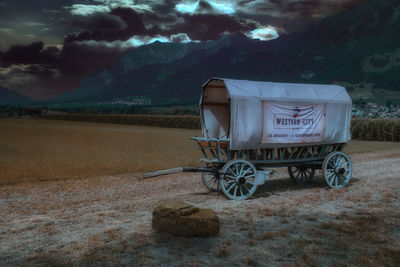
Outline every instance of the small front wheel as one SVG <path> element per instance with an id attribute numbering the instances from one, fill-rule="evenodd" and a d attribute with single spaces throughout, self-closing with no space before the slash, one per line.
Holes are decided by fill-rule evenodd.
<path id="1" fill-rule="evenodd" d="M 292 167 L 293 166 L 288 167 L 288 172 L 291 178 L 295 183 L 302 184 L 310 183 L 315 173 L 315 169 L 304 165 L 300 166 L 296 166 Z"/>
<path id="2" fill-rule="evenodd" d="M 350 182 L 352 171 L 352 166 L 350 158 L 343 152 L 336 151 L 330 153 L 325 159 L 322 165 L 322 174 L 326 181 L 329 186 L 334 189 L 339 189 L 344 187 Z"/>
<path id="3" fill-rule="evenodd" d="M 203 183 L 208 190 L 212 192 L 219 192 L 220 190 L 220 186 L 219 175 L 218 173 L 206 172 L 207 173 L 202 173 L 202 179 Z"/>
<path id="4" fill-rule="evenodd" d="M 246 199 L 253 195 L 257 188 L 256 181 L 256 177 L 257 171 L 254 165 L 247 161 L 242 159 L 238 159 L 227 162 L 224 166 L 222 170 L 223 175 L 220 180 L 221 189 L 224 194 L 230 199 L 235 200 L 241 200 Z"/>

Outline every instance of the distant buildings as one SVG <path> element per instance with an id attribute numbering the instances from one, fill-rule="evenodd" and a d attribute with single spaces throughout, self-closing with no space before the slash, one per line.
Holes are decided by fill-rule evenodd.
<path id="1" fill-rule="evenodd" d="M 352 115 L 355 117 L 378 118 L 400 118 L 400 108 L 399 106 L 389 105 L 384 105 L 380 106 L 375 103 L 368 102 L 368 103 L 361 105 L 353 105 L 352 111 Z"/>
<path id="2" fill-rule="evenodd" d="M 150 105 L 152 104 L 151 98 L 143 97 L 127 97 L 129 98 L 114 99 L 111 101 L 104 102 L 104 104 L 119 105 L 137 106 Z"/>
<path id="3" fill-rule="evenodd" d="M 37 118 L 41 116 L 42 115 L 47 114 L 48 109 L 47 108 L 35 107 L 24 107 L 23 110 L 23 114 L 22 114 L 24 118 Z"/>
<path id="4" fill-rule="evenodd" d="M 38 118 L 43 115 L 50 114 L 65 114 L 65 112 L 61 112 L 56 110 L 50 110 L 46 107 L 23 107 L 22 112 L 22 116 L 25 118 Z"/>

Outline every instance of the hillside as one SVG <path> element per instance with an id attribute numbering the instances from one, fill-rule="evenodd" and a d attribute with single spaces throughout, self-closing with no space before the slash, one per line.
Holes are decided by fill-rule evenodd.
<path id="1" fill-rule="evenodd" d="M 371 0 L 358 8 L 326 18 L 305 32 L 285 34 L 279 38 L 271 41 L 252 40 L 239 33 L 229 36 L 225 36 L 218 41 L 199 43 L 176 44 L 172 43 L 154 43 L 128 52 L 122 55 L 112 68 L 101 73 L 84 79 L 78 90 L 61 95 L 57 100 L 70 101 L 109 100 L 115 98 L 120 98 L 145 96 L 151 98 L 153 103 L 165 103 L 178 100 L 189 102 L 196 102 L 200 93 L 200 85 L 210 77 L 221 77 L 281 82 L 316 83 L 338 83 L 346 86 L 354 98 L 362 98 L 378 102 L 391 101 L 400 103 L 400 41 L 398 34 L 400 27 L 399 17 L 400 11 L 400 1 L 396 0 L 381 1 Z"/>
<path id="2" fill-rule="evenodd" d="M 0 105 L 17 105 L 29 103 L 33 101 L 31 98 L 24 96 L 14 91 L 12 91 L 4 87 L 0 86 Z"/>

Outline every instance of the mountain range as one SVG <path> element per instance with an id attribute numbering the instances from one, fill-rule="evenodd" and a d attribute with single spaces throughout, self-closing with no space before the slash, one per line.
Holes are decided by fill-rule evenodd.
<path id="1" fill-rule="evenodd" d="M 55 100 L 59 101 L 99 101 L 137 97 L 148 97 L 155 103 L 165 103 L 172 101 L 196 102 L 200 94 L 200 87 L 209 77 L 219 77 L 279 82 L 339 84 L 346 85 L 353 96 L 374 97 L 400 96 L 400 0 L 370 0 L 358 8 L 326 18 L 305 32 L 285 34 L 276 39 L 269 41 L 252 40 L 240 33 L 224 36 L 220 40 L 198 43 L 164 43 L 156 42 L 124 53 L 111 69 L 105 69 L 99 74 L 85 78 L 77 90 L 63 94 Z"/>
<path id="2" fill-rule="evenodd" d="M 0 105 L 19 105 L 32 103 L 33 101 L 31 98 L 24 96 L 14 91 L 8 89 L 4 87 L 0 86 Z"/>

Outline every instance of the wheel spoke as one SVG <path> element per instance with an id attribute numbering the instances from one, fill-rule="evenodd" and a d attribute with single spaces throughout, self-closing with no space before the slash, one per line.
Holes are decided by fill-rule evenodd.
<path id="1" fill-rule="evenodd" d="M 335 169 L 335 166 L 331 164 L 333 164 L 333 163 L 329 161 L 328 164 L 329 167 L 330 165 L 331 169 Z"/>
<path id="2" fill-rule="evenodd" d="M 237 176 L 236 175 L 232 169 L 230 168 L 228 168 L 227 171 L 229 171 L 233 176 Z"/>
<path id="3" fill-rule="evenodd" d="M 344 182 L 341 177 L 343 175 L 339 174 L 338 176 L 338 180 L 340 184 L 338 185 L 342 185 Z"/>
<path id="4" fill-rule="evenodd" d="M 343 163 L 344 164 L 339 167 L 343 168 L 348 165 L 348 162 L 347 161 Z"/>
<path id="5" fill-rule="evenodd" d="M 210 187 L 212 188 L 215 184 L 216 182 L 216 180 L 214 180 L 214 181 Z"/>
<path id="6" fill-rule="evenodd" d="M 229 186 L 226 190 L 228 192 L 230 192 L 235 185 L 235 183 L 231 183 L 233 184 Z"/>
<path id="7" fill-rule="evenodd" d="M 336 167 L 338 165 L 338 161 L 339 155 L 336 155 L 334 162 L 336 163 L 334 163 Z"/>
<path id="8" fill-rule="evenodd" d="M 234 180 L 235 178 L 236 177 L 226 174 L 225 173 L 225 177 L 227 177 Z"/>
<path id="9" fill-rule="evenodd" d="M 328 179 L 333 175 L 336 173 L 332 172 L 326 176 Z"/>
<path id="10" fill-rule="evenodd" d="M 207 183 L 213 179 L 215 177 L 211 177 L 207 179 L 206 180 Z"/>
<path id="11" fill-rule="evenodd" d="M 242 175 L 242 176 L 246 176 L 248 172 L 252 171 L 251 167 L 250 169 L 249 167 Z"/>
<path id="12" fill-rule="evenodd" d="M 240 191 L 240 195 L 243 196 L 244 195 L 243 192 L 241 184 L 239 190 Z"/>
<path id="13" fill-rule="evenodd" d="M 338 163 L 337 166 L 341 166 L 342 161 L 343 163 L 344 158 L 343 156 Z"/>
<path id="14" fill-rule="evenodd" d="M 330 180 L 329 184 L 333 185 L 333 180 L 334 180 L 336 175 L 333 173 L 332 179 Z"/>
<path id="15" fill-rule="evenodd" d="M 234 190 L 234 194 L 232 195 L 236 196 L 237 195 L 237 191 L 238 187 L 237 185 Z"/>
<path id="16" fill-rule="evenodd" d="M 248 191 L 246 192 L 250 192 L 249 188 L 246 186 L 246 183 L 242 185 L 244 186 L 244 188 Z"/>
<path id="17" fill-rule="evenodd" d="M 255 178 L 255 174 L 250 174 L 243 177 L 247 179 L 250 178 Z"/>
<path id="18" fill-rule="evenodd" d="M 239 174 L 240 175 L 242 175 L 245 165 L 243 164 L 242 164 Z"/>

